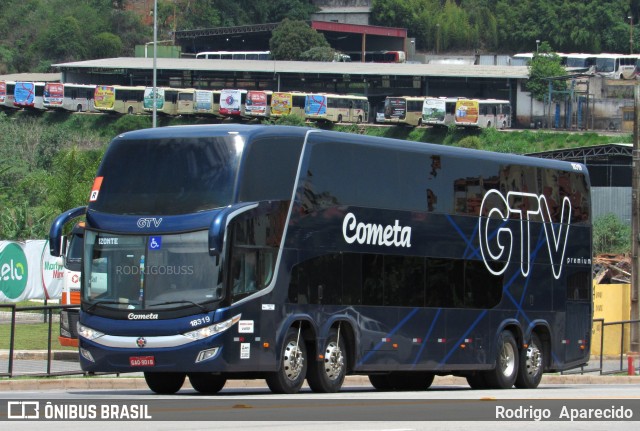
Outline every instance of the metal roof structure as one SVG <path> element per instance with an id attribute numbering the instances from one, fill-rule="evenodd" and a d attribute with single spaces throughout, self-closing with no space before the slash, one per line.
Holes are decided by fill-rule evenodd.
<path id="1" fill-rule="evenodd" d="M 513 79 L 527 79 L 529 75 L 528 67 L 522 66 L 455 65 L 439 64 L 380 63 L 340 62 L 325 62 L 234 60 L 212 60 L 188 58 L 157 58 L 157 70 L 176 71 L 203 71 L 264 73 L 281 74 L 348 75 L 377 76 L 400 76 L 466 78 Z M 53 66 L 63 70 L 85 70 L 89 72 L 98 72 L 121 71 L 135 69 L 153 71 L 153 59 L 137 57 L 120 57 L 53 64 Z"/>
<path id="2" fill-rule="evenodd" d="M 553 150 L 543 152 L 526 154 L 536 157 L 572 161 L 577 161 L 581 162 L 585 160 L 604 160 L 611 156 L 626 156 L 631 157 L 633 148 L 632 144 L 620 143 L 613 143 L 577 148 Z"/>

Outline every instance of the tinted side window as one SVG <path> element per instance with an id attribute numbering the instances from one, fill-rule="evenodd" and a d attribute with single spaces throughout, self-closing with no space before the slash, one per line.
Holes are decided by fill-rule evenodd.
<path id="1" fill-rule="evenodd" d="M 267 138 L 252 142 L 249 148 L 243 163 L 242 175 L 239 188 L 239 201 L 282 200 L 291 200 L 302 144 L 301 139 L 289 138 Z"/>

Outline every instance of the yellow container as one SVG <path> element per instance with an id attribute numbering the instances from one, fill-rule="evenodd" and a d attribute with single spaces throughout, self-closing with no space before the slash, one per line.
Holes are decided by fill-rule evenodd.
<path id="1" fill-rule="evenodd" d="M 594 319 L 604 319 L 604 323 L 623 321 L 630 319 L 630 284 L 595 284 L 593 291 Z M 614 325 L 604 327 L 604 334 L 603 355 L 619 355 L 621 352 L 621 341 L 622 325 Z M 592 330 L 592 338 L 591 355 L 599 355 L 601 347 L 601 334 L 603 329 L 602 322 L 594 322 Z M 624 334 L 623 353 L 629 352 L 630 343 L 630 324 L 624 326 Z"/>

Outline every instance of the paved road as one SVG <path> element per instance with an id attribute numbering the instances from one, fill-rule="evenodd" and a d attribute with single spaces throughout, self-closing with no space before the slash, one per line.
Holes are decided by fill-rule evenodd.
<path id="1" fill-rule="evenodd" d="M 306 431 L 333 429 L 344 431 L 361 430 L 384 431 L 435 430 L 542 430 L 637 430 L 640 417 L 640 382 L 633 384 L 564 384 L 544 383 L 536 390 L 472 390 L 462 383 L 438 378 L 430 390 L 417 392 L 379 392 L 370 387 L 350 381 L 339 394 L 315 394 L 306 389 L 295 395 L 274 395 L 263 387 L 228 387 L 216 396 L 203 396 L 188 387 L 171 396 L 157 396 L 144 389 L 79 389 L 17 390 L 0 393 L 0 427 L 8 400 L 50 402 L 55 406 L 95 405 L 99 412 L 103 405 L 145 406 L 153 421 L 99 422 L 77 421 L 64 423 L 65 431 L 86 430 L 88 426 L 96 426 L 102 429 L 123 431 L 147 428 L 158 430 L 281 430 L 302 428 Z M 616 410 L 630 412 L 635 422 L 556 421 L 564 408 L 570 413 L 579 409 Z M 549 411 L 554 422 L 539 423 L 531 419 L 521 422 L 510 420 L 495 420 L 499 408 L 511 411 Z M 11 421 L 11 430 L 39 430 L 58 429 L 64 424 L 47 420 L 26 422 L 18 419 Z"/>

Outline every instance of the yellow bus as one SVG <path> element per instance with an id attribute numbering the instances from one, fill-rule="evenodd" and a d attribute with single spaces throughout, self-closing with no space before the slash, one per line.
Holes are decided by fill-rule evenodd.
<path id="1" fill-rule="evenodd" d="M 177 109 L 178 105 L 178 89 L 166 87 L 156 87 L 156 112 L 159 114 L 163 114 L 173 116 L 178 115 Z M 153 87 L 146 87 L 144 93 L 143 107 L 144 111 L 151 112 L 153 111 Z"/>
<path id="2" fill-rule="evenodd" d="M 97 85 L 94 94 L 94 106 L 98 111 L 126 114 L 139 114 L 144 112 L 143 106 L 145 86 Z"/>
<path id="3" fill-rule="evenodd" d="M 181 115 L 203 115 L 220 117 L 219 112 L 220 94 L 220 90 L 203 90 L 190 88 L 192 89 L 181 89 L 178 93 L 178 103 L 177 112 Z"/>
<path id="4" fill-rule="evenodd" d="M 305 102 L 307 93 L 303 92 L 291 91 L 293 92 L 274 92 L 271 99 L 270 112 L 270 117 L 280 117 L 286 115 L 295 115 L 305 118 Z"/>
<path id="5" fill-rule="evenodd" d="M 424 96 L 389 96 L 385 98 L 384 111 L 385 123 L 404 124 L 412 126 L 420 126 L 422 123 L 423 106 L 425 98 Z"/>

